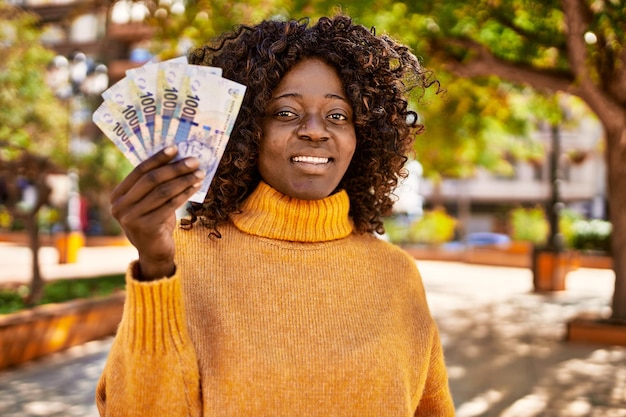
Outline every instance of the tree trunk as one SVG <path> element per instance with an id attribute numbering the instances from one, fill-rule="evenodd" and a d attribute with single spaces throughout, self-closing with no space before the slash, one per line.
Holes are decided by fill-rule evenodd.
<path id="1" fill-rule="evenodd" d="M 611 245 L 615 276 L 615 287 L 612 305 L 612 320 L 626 322 L 626 126 L 621 129 L 607 129 L 607 153 L 609 212 L 610 220 L 612 224 Z"/>
<path id="2" fill-rule="evenodd" d="M 26 227 L 28 235 L 29 247 L 32 253 L 32 273 L 30 285 L 29 294 L 26 300 L 26 304 L 33 305 L 37 303 L 41 298 L 43 294 L 43 290 L 44 282 L 41 274 L 39 258 L 40 241 L 38 217 L 37 212 L 25 216 Z"/>
<path id="3" fill-rule="evenodd" d="M 442 188 L 442 179 L 438 179 L 433 181 L 432 186 L 433 186 L 432 191 L 431 197 L 430 197 L 432 208 L 441 207 L 445 207 L 445 199 L 443 195 Z"/>

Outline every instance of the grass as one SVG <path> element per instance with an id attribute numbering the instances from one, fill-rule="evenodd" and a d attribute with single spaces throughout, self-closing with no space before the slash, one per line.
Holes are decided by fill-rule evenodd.
<path id="1" fill-rule="evenodd" d="M 40 305 L 54 303 L 58 303 L 75 299 L 109 295 L 116 290 L 124 289 L 125 285 L 125 274 L 116 274 L 92 278 L 78 279 L 56 280 L 45 284 L 41 301 L 36 304 Z M 0 288 L 0 314 L 7 314 L 29 308 L 24 302 L 24 298 L 28 293 L 28 288 L 25 284 L 17 288 Z"/>

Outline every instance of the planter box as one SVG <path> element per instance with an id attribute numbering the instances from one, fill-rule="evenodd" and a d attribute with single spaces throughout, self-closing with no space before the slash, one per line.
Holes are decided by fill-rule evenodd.
<path id="1" fill-rule="evenodd" d="M 89 299 L 79 299 L 63 303 L 38 306 L 32 309 L 11 314 L 0 316 L 0 369 L 2 369 L 66 349 L 72 346 L 98 339 L 114 334 L 122 316 L 125 293 L 121 292 L 109 296 Z"/>
<path id="2" fill-rule="evenodd" d="M 567 323 L 566 340 L 572 342 L 590 343 L 594 344 L 615 345 L 626 346 L 626 323 L 618 323 L 601 317 L 581 316 L 573 319 Z"/>
<path id="3" fill-rule="evenodd" d="M 417 259 L 427 260 L 450 261 L 464 262 L 474 264 L 528 268 L 532 268 L 532 258 L 533 248 L 531 244 L 524 242 L 511 242 L 511 245 L 506 245 L 502 247 L 477 247 L 454 251 L 446 250 L 442 248 L 422 246 L 400 245 L 404 250 Z M 612 269 L 613 265 L 613 261 L 611 257 L 606 255 L 582 252 L 571 251 L 573 259 L 571 264 L 571 268 L 589 268 Z"/>
<path id="4" fill-rule="evenodd" d="M 613 269 L 613 260 L 611 256 L 605 254 L 593 253 L 588 253 L 584 251 L 580 253 L 580 257 L 581 267 L 586 268 Z"/>
<path id="5" fill-rule="evenodd" d="M 462 261 L 462 257 L 463 253 L 459 251 L 447 251 L 441 248 L 433 246 L 426 246 L 404 245 L 403 244 L 402 249 L 413 257 L 418 260 L 429 260 L 452 261 Z"/>
<path id="6" fill-rule="evenodd" d="M 507 248 L 487 247 L 468 248 L 463 258 L 466 263 L 476 264 L 526 268 L 531 267 L 531 259 L 530 252 L 520 252 L 515 250 L 511 250 Z"/>
<path id="7" fill-rule="evenodd" d="M 541 292 L 550 291 L 561 291 L 565 290 L 566 284 L 566 277 L 569 272 L 578 268 L 580 264 L 578 252 L 572 251 L 568 251 L 558 252 L 546 250 L 534 250 L 533 255 L 532 269 L 533 275 L 533 283 L 535 291 Z"/>
<path id="8" fill-rule="evenodd" d="M 126 237 L 122 235 L 117 236 L 84 236 L 84 246 L 88 247 L 105 246 L 129 246 L 130 243 Z M 29 244 L 27 235 L 23 232 L 0 232 L 0 242 L 4 242 L 18 245 L 28 247 Z M 51 235 L 44 233 L 40 233 L 40 243 L 41 247 L 50 246 L 55 246 L 55 241 L 58 236 L 63 236 L 63 233 Z"/>

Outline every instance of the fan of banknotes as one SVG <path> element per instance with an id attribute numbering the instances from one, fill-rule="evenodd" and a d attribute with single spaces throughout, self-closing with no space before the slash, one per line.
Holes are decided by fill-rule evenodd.
<path id="1" fill-rule="evenodd" d="M 186 58 L 182 57 L 163 62 L 152 63 L 127 71 L 127 76 L 102 93 L 103 102 L 93 114 L 93 121 L 103 132 L 124 154 L 134 166 L 167 146 L 174 145 L 178 148 L 178 158 L 194 156 L 200 160 L 201 167 L 207 174 L 200 188 L 189 200 L 196 202 L 203 202 L 230 136 L 246 90 L 245 86 L 222 77 L 220 68 L 192 65 L 188 64 Z"/>

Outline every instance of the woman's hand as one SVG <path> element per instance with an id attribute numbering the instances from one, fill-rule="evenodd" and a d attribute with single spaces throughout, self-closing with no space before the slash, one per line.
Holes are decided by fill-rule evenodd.
<path id="1" fill-rule="evenodd" d="M 140 280 L 152 280 L 172 275 L 175 271 L 173 231 L 176 225 L 176 212 L 200 186 L 205 173 L 198 169 L 199 161 L 195 158 L 186 158 L 172 163 L 177 153 L 176 148 L 172 146 L 164 149 L 140 164 L 116 187 L 111 196 L 112 213 L 121 226 L 130 242 L 138 249 Z"/>

